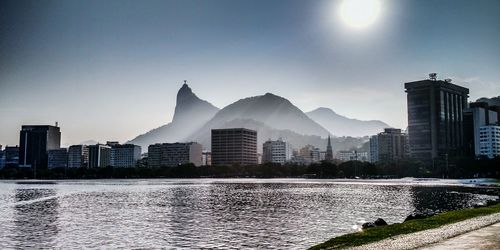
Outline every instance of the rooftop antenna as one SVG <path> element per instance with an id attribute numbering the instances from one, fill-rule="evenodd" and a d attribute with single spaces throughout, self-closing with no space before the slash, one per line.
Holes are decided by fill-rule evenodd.
<path id="1" fill-rule="evenodd" d="M 437 73 L 430 73 L 429 75 L 429 79 L 433 81 L 436 81 L 437 77 Z"/>

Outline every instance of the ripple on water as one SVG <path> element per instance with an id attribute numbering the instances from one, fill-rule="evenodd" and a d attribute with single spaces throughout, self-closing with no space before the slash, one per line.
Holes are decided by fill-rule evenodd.
<path id="1" fill-rule="evenodd" d="M 26 185 L 11 183 L 0 183 L 0 229 L 0 248 L 76 248 L 84 246 L 90 248 L 108 247 L 115 248 L 145 248 L 156 247 L 179 248 L 216 248 L 227 249 L 250 248 L 281 249 L 301 249 L 323 241 L 336 235 L 357 231 L 361 223 L 382 217 L 389 223 L 401 222 L 411 211 L 424 209 L 443 210 L 468 207 L 493 197 L 472 193 L 470 188 L 458 186 L 429 186 L 401 184 L 348 183 L 331 181 L 287 180 L 277 182 L 262 180 L 221 180 L 217 181 L 197 180 L 178 180 L 104 181 L 89 181 L 60 182 L 56 185 Z"/>

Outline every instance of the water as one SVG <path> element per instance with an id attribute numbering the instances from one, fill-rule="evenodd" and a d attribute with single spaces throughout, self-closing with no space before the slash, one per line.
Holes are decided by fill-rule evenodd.
<path id="1" fill-rule="evenodd" d="M 54 184 L 18 184 L 13 181 L 0 181 L 0 248 L 132 248 L 214 248 L 229 249 L 252 248 L 302 249 L 324 241 L 334 236 L 356 231 L 358 226 L 365 221 L 372 221 L 379 217 L 384 218 L 389 223 L 401 223 L 410 212 L 423 209 L 446 210 L 467 207 L 497 197 L 475 194 L 476 189 L 442 181 L 421 181 L 409 180 L 387 181 L 306 180 L 296 179 L 233 179 L 217 180 L 209 179 L 163 180 L 105 180 L 59 181 Z"/>

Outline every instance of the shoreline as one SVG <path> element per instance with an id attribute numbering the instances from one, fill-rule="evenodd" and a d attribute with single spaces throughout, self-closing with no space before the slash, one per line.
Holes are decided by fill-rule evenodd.
<path id="1" fill-rule="evenodd" d="M 496 204 L 482 207 L 451 211 L 442 213 L 422 219 L 417 219 L 385 226 L 381 226 L 367 229 L 363 231 L 339 236 L 309 248 L 310 250 L 327 249 L 411 249 L 423 247 L 435 243 L 500 222 L 500 204 L 497 199 Z"/>

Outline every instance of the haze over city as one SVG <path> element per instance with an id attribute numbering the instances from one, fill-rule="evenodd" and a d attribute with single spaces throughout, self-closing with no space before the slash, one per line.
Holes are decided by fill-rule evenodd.
<path id="1" fill-rule="evenodd" d="M 221 108 L 240 99 L 269 92 L 286 98 L 305 112 L 321 107 L 328 107 L 342 115 L 363 120 L 381 120 L 394 127 L 405 128 L 407 124 L 406 101 L 403 83 L 425 78 L 429 72 L 438 72 L 439 79 L 451 78 L 454 82 L 470 89 L 470 101 L 483 97 L 499 96 L 500 90 L 500 14 L 500 1 L 394 1 L 385 0 L 365 13 L 369 20 L 349 15 L 349 9 L 342 9 L 339 1 L 87 1 L 2 1 L 0 8 L 0 113 L 1 120 L 0 144 L 19 144 L 19 129 L 22 124 L 52 124 L 57 120 L 62 127 L 62 145 L 76 144 L 91 139 L 100 141 L 111 140 L 127 141 L 138 135 L 170 122 L 174 111 L 176 94 L 185 78 L 197 96 Z"/>

